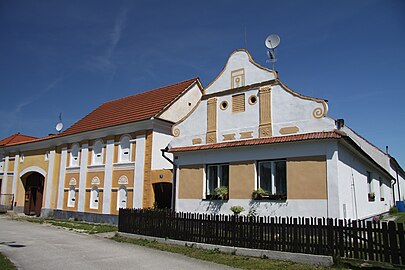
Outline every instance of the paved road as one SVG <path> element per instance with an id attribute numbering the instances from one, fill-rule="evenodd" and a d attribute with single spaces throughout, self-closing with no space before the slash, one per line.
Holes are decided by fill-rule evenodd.
<path id="1" fill-rule="evenodd" d="M 44 270 L 53 269 L 64 270 L 64 269 L 73 270 L 86 269 L 84 270 L 101 269 L 160 269 L 190 269 L 194 270 L 201 269 L 208 269 L 212 270 L 219 269 L 232 269 L 232 268 L 216 264 L 190 258 L 180 255 L 156 250 L 134 245 L 117 242 L 92 235 L 87 235 L 48 226 L 19 221 L 13 221 L 4 216 L 0 216 L 0 251 L 11 259 L 20 269 L 35 270 Z"/>

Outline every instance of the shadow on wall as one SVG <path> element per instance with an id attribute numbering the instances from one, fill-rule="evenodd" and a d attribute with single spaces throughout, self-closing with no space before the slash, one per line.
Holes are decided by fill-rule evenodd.
<path id="1" fill-rule="evenodd" d="M 209 201 L 209 203 L 206 209 L 206 211 L 214 214 L 218 214 L 220 211 L 224 203 L 224 201 L 222 200 L 212 200 L 214 201 Z M 202 202 L 203 203 L 202 201 L 200 204 L 200 206 Z"/>
<path id="2" fill-rule="evenodd" d="M 276 213 L 279 209 L 284 208 L 288 206 L 288 202 L 274 202 L 268 201 L 250 200 L 249 205 L 248 216 L 257 216 L 262 214 L 260 212 L 264 210 L 265 209 L 266 216 L 276 216 Z"/>

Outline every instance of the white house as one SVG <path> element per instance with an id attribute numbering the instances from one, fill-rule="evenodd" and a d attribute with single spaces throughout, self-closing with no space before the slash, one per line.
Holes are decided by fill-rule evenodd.
<path id="1" fill-rule="evenodd" d="M 256 63 L 246 50 L 240 49 L 232 53 L 220 74 L 205 88 L 199 104 L 185 117 L 173 126 L 173 139 L 169 145 L 169 151 L 175 155 L 176 211 L 231 213 L 230 206 L 243 206 L 246 212 L 264 215 L 287 216 L 305 216 L 362 219 L 386 212 L 394 203 L 393 184 L 403 200 L 404 192 L 404 172 L 396 161 L 347 127 L 342 119 L 337 121 L 327 116 L 328 110 L 327 101 L 321 99 L 304 96 L 288 88 L 278 77 L 277 73 Z M 228 194 L 221 196 L 220 190 L 227 190 Z"/>

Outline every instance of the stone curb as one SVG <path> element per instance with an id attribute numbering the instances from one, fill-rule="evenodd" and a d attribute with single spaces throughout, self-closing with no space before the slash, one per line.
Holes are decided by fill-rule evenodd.
<path id="1" fill-rule="evenodd" d="M 179 245 L 210 250 L 218 250 L 224 253 L 234 254 L 236 255 L 253 257 L 266 258 L 274 260 L 290 261 L 293 262 L 311 265 L 322 266 L 328 267 L 333 265 L 333 258 L 330 256 L 286 252 L 266 250 L 235 247 L 216 245 L 201 243 L 191 242 L 169 239 L 126 233 L 121 232 L 117 232 L 116 234 L 123 237 L 137 239 L 143 239 L 162 243 Z"/>

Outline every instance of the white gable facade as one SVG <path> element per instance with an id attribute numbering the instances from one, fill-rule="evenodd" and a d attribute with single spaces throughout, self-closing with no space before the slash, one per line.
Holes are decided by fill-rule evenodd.
<path id="1" fill-rule="evenodd" d="M 325 100 L 304 96 L 290 89 L 279 80 L 277 73 L 257 64 L 246 50 L 241 49 L 232 53 L 224 68 L 215 80 L 206 87 L 199 103 L 189 114 L 174 125 L 172 131 L 174 137 L 168 146 L 175 157 L 176 211 L 231 214 L 231 206 L 241 206 L 246 210 L 241 214 L 281 216 L 304 216 L 361 219 L 387 212 L 394 202 L 395 198 L 392 192 L 392 185 L 395 181 L 390 164 L 390 157 L 373 146 L 343 125 L 336 126 L 335 120 L 327 116 L 328 106 Z"/>

